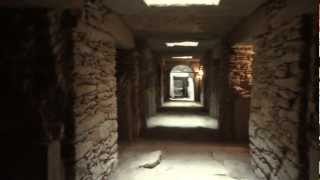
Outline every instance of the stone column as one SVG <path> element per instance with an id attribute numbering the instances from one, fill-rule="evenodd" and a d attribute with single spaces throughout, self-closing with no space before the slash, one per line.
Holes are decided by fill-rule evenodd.
<path id="1" fill-rule="evenodd" d="M 111 172 L 115 167 L 117 163 L 117 145 L 118 135 L 117 112 L 116 80 L 115 73 L 115 61 L 116 51 L 113 36 L 112 38 L 105 28 L 107 25 L 103 15 L 105 12 L 98 5 L 87 3 L 86 10 L 79 20 L 77 26 L 73 29 L 74 53 L 74 61 L 72 73 L 73 100 L 74 128 L 74 137 L 73 144 L 75 152 L 73 162 L 75 180 L 90 179 L 100 180 L 105 179 L 109 179 Z"/>

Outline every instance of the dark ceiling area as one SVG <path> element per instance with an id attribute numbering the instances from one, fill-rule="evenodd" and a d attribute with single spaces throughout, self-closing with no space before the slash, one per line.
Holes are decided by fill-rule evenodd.
<path id="1" fill-rule="evenodd" d="M 264 0 L 243 0 L 239 1 L 231 0 L 221 0 L 220 5 L 218 6 L 199 6 L 177 7 L 149 7 L 141 0 L 106 0 L 105 4 L 117 13 L 118 13 L 133 32 L 137 38 L 145 39 L 153 50 L 162 54 L 185 54 L 183 53 L 196 54 L 201 53 L 207 49 L 211 48 L 222 38 L 228 34 L 232 30 L 234 26 L 241 22 L 242 19 L 250 14 L 260 5 L 266 1 Z M 165 46 L 164 42 L 172 42 L 174 41 L 199 41 L 199 46 L 191 48 L 189 47 L 181 47 L 169 48 Z"/>

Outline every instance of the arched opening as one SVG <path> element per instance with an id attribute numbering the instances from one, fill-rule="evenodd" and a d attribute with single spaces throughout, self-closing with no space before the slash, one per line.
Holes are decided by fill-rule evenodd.
<path id="1" fill-rule="evenodd" d="M 170 87 L 169 85 L 170 93 L 170 100 L 179 100 L 194 101 L 195 99 L 194 71 L 188 66 L 186 65 L 178 65 L 174 67 L 173 67 L 171 71 L 170 72 Z"/>

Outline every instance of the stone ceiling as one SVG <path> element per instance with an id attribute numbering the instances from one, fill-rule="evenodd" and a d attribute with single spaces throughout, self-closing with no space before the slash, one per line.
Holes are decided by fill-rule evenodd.
<path id="1" fill-rule="evenodd" d="M 220 5 L 218 6 L 201 6 L 179 7 L 149 7 L 141 0 L 105 0 L 105 4 L 119 14 L 128 25 L 134 33 L 136 37 L 147 40 L 152 49 L 163 54 L 167 53 L 172 54 L 177 54 L 192 53 L 197 54 L 213 47 L 217 41 L 225 36 L 245 17 L 251 13 L 266 0 L 221 0 Z M 196 48 L 166 48 L 163 42 L 172 41 L 180 41 L 195 40 L 200 42 L 200 46 Z"/>

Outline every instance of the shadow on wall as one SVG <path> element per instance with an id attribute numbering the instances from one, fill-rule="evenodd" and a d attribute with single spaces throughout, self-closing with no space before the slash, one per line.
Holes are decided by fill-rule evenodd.
<path id="1" fill-rule="evenodd" d="M 6 27 L 1 28 L 1 39 L 6 46 L 1 47 L 0 52 L 1 61 L 0 70 L 1 73 L 0 80 L 7 85 L 0 89 L 2 96 L 0 108 L 3 120 L 0 132 L 0 138 L 3 146 L 0 151 L 2 163 L 1 168 L 0 178 L 12 180 L 29 179 L 39 180 L 50 179 L 52 171 L 52 165 L 56 165 L 60 168 L 63 168 L 62 161 L 63 156 L 60 152 L 60 145 L 64 133 L 63 130 L 66 126 L 67 120 L 71 119 L 71 98 L 69 92 L 68 81 L 69 71 L 65 71 L 68 66 L 71 52 L 67 53 L 69 49 L 69 42 L 71 35 L 66 26 L 64 26 L 65 30 L 61 31 L 60 26 L 65 22 L 59 21 L 63 14 L 59 12 L 56 16 L 45 9 L 1 9 L 1 18 L 2 22 L 7 23 Z M 60 178 L 64 175 L 59 172 L 54 175 Z M 56 153 L 51 153 L 53 149 L 57 149 Z M 53 159 L 58 164 L 53 164 Z"/>

